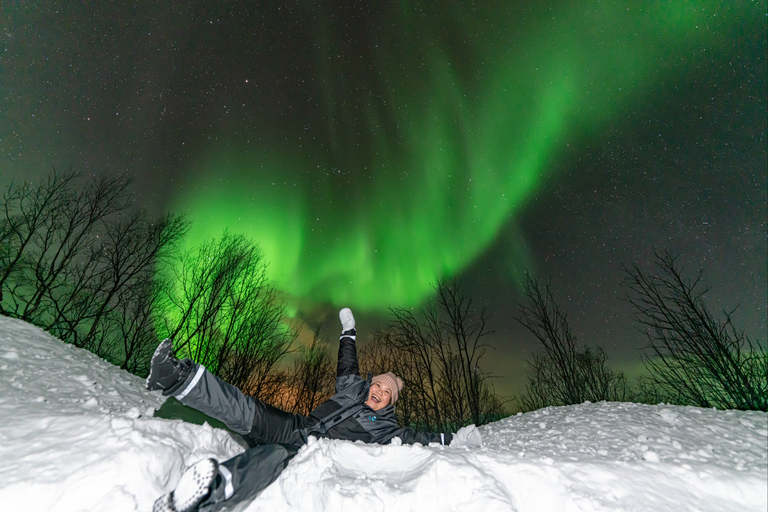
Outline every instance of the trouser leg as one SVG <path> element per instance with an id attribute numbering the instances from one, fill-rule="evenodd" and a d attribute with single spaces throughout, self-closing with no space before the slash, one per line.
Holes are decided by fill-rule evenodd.
<path id="1" fill-rule="evenodd" d="M 256 404 L 251 431 L 245 437 L 248 442 L 253 445 L 263 445 L 279 443 L 302 446 L 306 441 L 301 430 L 317 422 L 305 416 L 286 412 L 260 401 L 256 401 Z"/>
<path id="2" fill-rule="evenodd" d="M 183 384 L 177 387 L 172 395 L 183 404 L 198 410 L 226 424 L 228 428 L 240 434 L 248 434 L 251 429 L 256 408 L 256 400 L 243 394 L 239 389 L 225 382 L 208 371 L 204 366 L 194 363 L 194 368 L 189 373 Z"/>
<path id="3" fill-rule="evenodd" d="M 228 428 L 244 436 L 250 445 L 281 443 L 302 445 L 304 441 L 300 430 L 315 422 L 307 417 L 283 411 L 254 398 L 245 395 L 237 388 L 225 382 L 211 373 L 201 365 L 194 363 L 194 368 L 173 394 L 182 404 L 198 410 L 226 424 Z"/>
<path id="4" fill-rule="evenodd" d="M 245 501 L 252 500 L 263 490 L 275 481 L 298 451 L 298 446 L 283 444 L 270 444 L 250 449 L 224 462 L 219 464 L 219 476 L 209 498 L 201 504 L 200 511 L 211 512 Z"/>

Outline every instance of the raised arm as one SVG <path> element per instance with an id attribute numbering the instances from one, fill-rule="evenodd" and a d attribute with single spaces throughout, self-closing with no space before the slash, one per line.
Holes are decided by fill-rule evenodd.
<path id="1" fill-rule="evenodd" d="M 359 375 L 359 365 L 356 350 L 354 328 L 351 333 L 345 332 L 340 339 L 337 366 L 337 378 L 352 375 Z"/>
<path id="2" fill-rule="evenodd" d="M 345 308 L 340 311 L 339 315 L 342 325 L 342 335 L 340 339 L 337 366 L 337 378 L 349 375 L 354 375 L 359 376 L 359 365 L 356 350 L 356 338 L 355 321 L 350 309 Z"/>

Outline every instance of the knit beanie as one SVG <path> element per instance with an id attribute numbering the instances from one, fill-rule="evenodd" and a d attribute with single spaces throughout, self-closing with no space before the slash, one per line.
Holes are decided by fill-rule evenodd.
<path id="1" fill-rule="evenodd" d="M 402 379 L 398 377 L 392 372 L 388 372 L 383 374 L 372 377 L 371 383 L 380 382 L 386 384 L 391 390 L 391 399 L 390 404 L 393 404 L 397 401 L 399 392 L 403 388 L 403 383 Z"/>

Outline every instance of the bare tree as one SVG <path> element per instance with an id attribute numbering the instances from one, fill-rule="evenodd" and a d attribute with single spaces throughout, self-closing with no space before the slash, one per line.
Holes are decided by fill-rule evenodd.
<path id="1" fill-rule="evenodd" d="M 626 400 L 629 396 L 629 389 L 623 373 L 606 368 L 606 356 L 600 346 L 594 351 L 587 347 L 580 347 L 568 323 L 567 316 L 556 303 L 549 283 L 543 285 L 527 274 L 524 291 L 528 304 L 521 305 L 518 321 L 535 336 L 544 349 L 542 354 L 534 354 L 530 361 L 525 395 L 520 399 L 523 409 L 532 410 L 551 405 L 567 405 L 581 403 L 585 401 Z"/>
<path id="2" fill-rule="evenodd" d="M 149 348 L 157 342 L 151 334 L 153 325 L 152 304 L 156 297 L 156 266 L 167 259 L 187 229 L 187 224 L 176 214 L 153 219 L 134 205 L 127 190 L 130 181 L 124 176 L 81 176 L 72 171 L 61 174 L 54 173 L 39 184 L 11 185 L 5 194 L 0 223 L 0 285 L 2 313 L 29 321 L 47 330 L 65 341 L 89 350 L 135 372 L 145 365 Z"/>
<path id="3" fill-rule="evenodd" d="M 15 312 L 17 317 L 48 328 L 55 320 L 56 302 L 69 299 L 80 291 L 78 285 L 93 277 L 98 271 L 98 237 L 104 233 L 106 222 L 114 215 L 128 208 L 127 188 L 130 182 L 124 175 L 110 176 L 105 174 L 92 179 L 76 189 L 70 187 L 61 195 L 49 222 L 44 225 L 33 235 L 29 248 L 25 277 L 19 280 L 21 285 L 13 290 L 14 303 L 18 306 Z M 75 283 L 74 278 L 81 279 Z"/>
<path id="4" fill-rule="evenodd" d="M 295 361 L 293 367 L 288 376 L 288 391 L 281 406 L 287 411 L 306 415 L 324 401 L 333 395 L 335 387 L 335 368 L 327 344 L 320 339 L 320 327 L 317 327 L 309 344 L 299 349 L 299 359 Z"/>
<path id="5" fill-rule="evenodd" d="M 147 218 L 143 211 L 134 211 L 108 225 L 98 249 L 100 271 L 88 287 L 89 305 L 85 316 L 87 328 L 77 344 L 134 373 L 142 375 L 148 371 L 149 359 L 157 343 L 154 323 L 157 316 L 162 317 L 160 306 L 161 291 L 167 289 L 169 283 L 157 275 L 158 267 L 169 262 L 186 230 L 188 225 L 179 215 L 165 215 L 153 220 Z"/>
<path id="6" fill-rule="evenodd" d="M 768 353 L 764 345 L 754 342 L 742 331 L 737 330 L 732 320 L 735 309 L 723 312 L 723 318 L 719 321 L 710 312 L 703 299 L 708 289 L 701 284 L 702 271 L 692 280 L 684 278 L 684 268 L 678 262 L 678 257 L 665 252 L 656 252 L 655 273 L 645 272 L 633 263 L 623 269 L 627 291 L 627 300 L 635 307 L 636 317 L 648 339 L 651 356 L 645 359 L 645 365 L 651 374 L 651 381 L 669 401 L 682 404 L 730 409 L 767 411 L 768 407 Z"/>
<path id="7" fill-rule="evenodd" d="M 20 308 L 27 303 L 15 298 L 21 296 L 23 289 L 27 294 L 32 292 L 19 283 L 25 280 L 28 268 L 40 248 L 36 246 L 37 240 L 45 240 L 46 236 L 39 235 L 44 231 L 50 231 L 61 208 L 68 198 L 70 185 L 77 176 L 72 170 L 59 176 L 54 169 L 53 174 L 43 183 L 36 186 L 27 182 L 18 185 L 11 183 L 8 190 L 3 196 L 3 216 L 0 228 L 0 313 L 18 316 Z M 19 290 L 18 294 L 12 293 L 9 298 L 6 293 L 9 286 Z"/>
<path id="8" fill-rule="evenodd" d="M 225 232 L 219 239 L 207 239 L 200 246 L 181 255 L 173 267 L 168 278 L 173 284 L 165 298 L 168 314 L 164 321 L 164 331 L 168 337 L 174 339 L 177 353 L 185 353 L 191 358 L 215 371 L 218 361 L 217 352 L 211 349 L 219 334 L 216 328 L 219 317 L 226 312 L 225 305 L 226 301 L 231 294 L 244 262 L 251 257 L 252 247 L 248 247 L 243 237 L 231 235 Z"/>
<path id="9" fill-rule="evenodd" d="M 107 224 L 97 243 L 92 244 L 89 253 L 63 271 L 62 275 L 68 284 L 68 293 L 52 295 L 48 300 L 56 313 L 47 328 L 61 338 L 69 340 L 77 346 L 85 348 L 118 364 L 122 363 L 122 328 L 117 325 L 123 322 L 115 312 L 132 316 L 130 302 L 137 300 L 141 303 L 146 298 L 145 294 L 136 294 L 132 289 L 151 290 L 157 266 L 169 258 L 187 228 L 187 224 L 179 215 L 165 215 L 155 219 L 149 219 L 143 210 L 138 210 L 118 215 Z"/>
<path id="10" fill-rule="evenodd" d="M 249 283 L 256 274 L 252 274 L 243 280 L 240 296 L 236 295 L 232 296 L 232 302 L 246 298 L 246 304 L 237 308 L 233 307 L 222 319 L 221 342 L 218 352 L 218 374 L 225 380 L 255 396 L 259 396 L 266 401 L 270 394 L 274 394 L 275 376 L 278 369 L 276 365 L 287 354 L 299 332 L 286 319 L 283 303 L 278 300 L 275 288 L 268 284 L 256 285 L 249 289 Z"/>
<path id="11" fill-rule="evenodd" d="M 456 410 L 458 417 L 470 417 L 473 423 L 480 424 L 483 392 L 487 376 L 481 373 L 478 364 L 490 345 L 483 339 L 491 333 L 486 328 L 486 314 L 483 307 L 476 313 L 472 305 L 472 300 L 461 288 L 457 282 L 449 284 L 442 280 L 436 289 L 438 306 L 445 314 L 443 325 L 454 342 L 455 350 L 453 367 L 456 374 L 449 380 L 460 384 L 460 389 L 453 392 L 454 396 L 466 398 L 457 402 L 457 405 L 466 403 L 468 411 Z"/>
<path id="12" fill-rule="evenodd" d="M 150 359 L 157 345 L 158 341 L 154 323 L 157 316 L 162 311 L 157 311 L 157 304 L 163 289 L 167 284 L 152 276 L 148 279 L 139 281 L 134 285 L 123 289 L 117 302 L 117 307 L 110 314 L 110 333 L 118 343 L 110 344 L 113 352 L 106 355 L 107 358 L 130 372 L 145 377 L 149 372 Z"/>
<path id="13" fill-rule="evenodd" d="M 424 430 L 439 430 L 446 422 L 444 409 L 441 398 L 441 384 L 449 380 L 442 377 L 441 372 L 445 366 L 445 342 L 434 305 L 428 305 L 421 311 L 422 321 L 418 321 L 412 310 L 401 308 L 391 308 L 392 320 L 385 331 L 377 331 L 374 335 L 374 343 L 387 347 L 393 357 L 388 358 L 393 366 L 388 368 L 380 365 L 372 372 L 381 374 L 391 370 L 403 379 L 405 392 L 399 397 L 398 406 L 399 418 L 406 425 L 413 425 Z"/>
<path id="14" fill-rule="evenodd" d="M 225 233 L 221 237 L 207 240 L 199 247 L 182 255 L 167 277 L 172 283 L 161 302 L 162 309 L 167 312 L 162 333 L 175 340 L 177 353 L 190 357 L 230 383 L 267 401 L 268 394 L 277 392 L 273 384 L 279 381 L 276 363 L 286 354 L 297 335 L 296 330 L 285 321 L 284 305 L 278 298 L 276 290 L 268 281 L 262 254 L 255 245 L 244 237 Z"/>
<path id="15" fill-rule="evenodd" d="M 139 287 L 143 284 L 153 282 L 157 266 L 167 261 L 188 228 L 188 223 L 179 215 L 167 214 L 153 220 L 149 219 L 143 210 L 138 210 L 118 219 L 108 225 L 98 252 L 102 259 L 99 266 L 102 270 L 99 276 L 98 285 L 93 287 L 92 292 L 96 299 L 97 306 L 93 308 L 90 318 L 90 329 L 84 336 L 83 344 L 98 354 L 101 350 L 102 340 L 107 337 L 98 334 L 108 332 L 109 328 L 102 328 L 103 320 L 109 318 L 112 312 L 120 308 L 122 301 L 133 295 L 123 293 L 126 288 Z M 139 302 L 143 302 L 144 296 L 138 294 Z"/>
<path id="16" fill-rule="evenodd" d="M 186 223 L 178 216 L 168 215 L 151 220 L 144 211 L 132 206 L 127 188 L 130 181 L 124 176 L 80 176 L 72 171 L 61 174 L 54 173 L 39 184 L 11 184 L 4 196 L 0 237 L 3 241 L 0 257 L 0 284 L 2 312 L 38 325 L 65 341 L 90 350 L 119 364 L 129 363 L 136 351 L 126 351 L 119 326 L 123 321 L 116 312 L 127 312 L 129 297 L 137 297 L 130 289 L 153 282 L 155 266 L 167 256 L 186 230 Z"/>
<path id="17" fill-rule="evenodd" d="M 398 401 L 398 416 L 401 423 L 425 430 L 451 430 L 472 422 L 480 425 L 503 414 L 502 402 L 493 391 L 487 376 L 480 368 L 480 361 L 490 346 L 487 342 L 486 314 L 482 308 L 474 309 L 471 298 L 461 289 L 460 282 L 439 281 L 435 287 L 436 293 L 434 302 L 427 305 L 415 314 L 411 309 L 390 308 L 393 319 L 385 330 L 375 333 L 376 352 L 366 351 L 362 364 L 378 372 L 393 371 L 404 380 L 404 388 Z"/>

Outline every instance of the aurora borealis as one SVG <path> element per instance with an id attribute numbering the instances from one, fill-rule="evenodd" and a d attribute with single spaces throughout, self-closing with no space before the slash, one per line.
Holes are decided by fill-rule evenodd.
<path id="1" fill-rule="evenodd" d="M 457 275 L 494 241 L 500 229 L 546 178 L 563 144 L 622 111 L 657 82 L 680 69 L 676 64 L 710 36 L 696 28 L 708 22 L 706 11 L 687 4 L 676 8 L 660 3 L 651 10 L 628 14 L 625 6 L 557 8 L 551 19 L 542 19 L 511 45 L 532 49 L 528 52 L 510 52 L 510 41 L 498 40 L 498 34 L 514 34 L 515 16 L 497 20 L 495 28 L 471 40 L 469 34 L 484 27 L 449 11 L 445 26 L 416 23 L 419 13 L 405 5 L 388 15 L 390 30 L 366 19 L 364 37 L 332 32 L 321 19 L 310 40 L 323 50 L 311 63 L 323 81 L 304 90 L 323 101 L 307 122 L 321 118 L 326 124 L 320 135 L 299 144 L 252 144 L 239 149 L 206 148 L 193 175 L 198 188 L 175 199 L 195 221 L 193 239 L 217 234 L 224 228 L 248 234 L 260 243 L 270 263 L 271 274 L 285 291 L 298 296 L 380 310 L 390 305 L 416 306 L 431 293 L 435 279 Z M 468 46 L 457 51 L 444 36 L 451 27 Z M 529 268 L 532 260 L 522 248 L 514 251 L 516 267 Z M 423 65 L 408 65 L 405 80 L 395 80 L 410 47 L 414 50 L 407 60 Z M 355 42 L 353 53 L 339 62 L 332 54 L 346 51 L 344 36 Z M 349 61 L 358 56 L 369 61 L 367 73 L 352 68 Z M 739 22 L 724 15 L 711 21 L 726 30 Z M 606 40 L 615 43 L 601 50 Z"/>
<path id="2" fill-rule="evenodd" d="M 584 342 L 603 344 L 618 361 L 637 360 L 637 339 L 626 307 L 618 301 L 616 266 L 631 259 L 646 263 L 655 246 L 681 253 L 691 268 L 703 268 L 717 305 L 740 306 L 744 328 L 764 339 L 766 307 L 766 32 L 766 2 L 538 2 L 322 4 L 238 4 L 190 2 L 182 6 L 3 5 L 0 87 L 0 179 L 45 175 L 51 167 L 130 172 L 147 207 L 184 212 L 194 223 L 187 242 L 190 246 L 225 229 L 252 237 L 264 251 L 272 279 L 307 319 L 347 304 L 373 319 L 384 317 L 388 306 L 417 307 L 430 297 L 436 278 L 462 278 L 477 300 L 495 313 L 499 359 L 515 367 L 526 344 L 513 321 L 522 271 L 550 277 Z"/>

